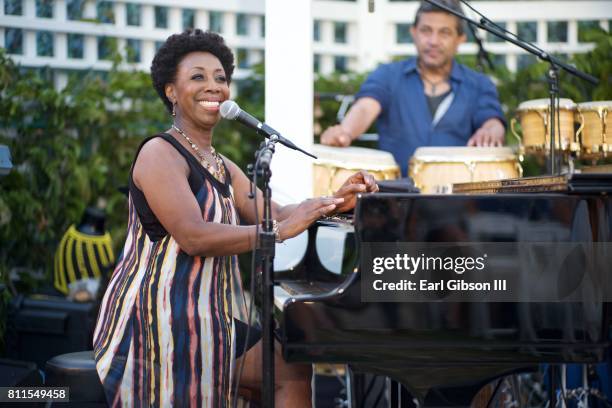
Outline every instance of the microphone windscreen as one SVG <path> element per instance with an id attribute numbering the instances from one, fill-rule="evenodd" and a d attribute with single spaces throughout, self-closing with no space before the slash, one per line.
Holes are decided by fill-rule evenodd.
<path id="1" fill-rule="evenodd" d="M 230 120 L 232 120 L 236 118 L 240 112 L 240 108 L 237 103 L 231 100 L 226 100 L 221 104 L 220 109 L 220 115 L 224 118 Z"/>

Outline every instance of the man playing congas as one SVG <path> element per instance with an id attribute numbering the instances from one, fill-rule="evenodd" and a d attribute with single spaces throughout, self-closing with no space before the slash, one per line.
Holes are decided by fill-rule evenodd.
<path id="1" fill-rule="evenodd" d="M 333 146 L 349 146 L 354 139 L 367 130 L 376 118 L 379 137 L 379 148 L 392 153 L 404 177 L 407 173 L 408 161 L 418 146 L 503 146 L 505 130 L 504 119 L 495 86 L 485 75 L 478 73 L 455 61 L 454 57 L 460 44 L 467 39 L 460 19 L 426 2 L 422 2 L 417 12 L 411 32 L 419 57 L 379 66 L 367 79 L 356 96 L 356 100 L 341 124 L 330 127 L 321 135 L 321 144 Z M 443 4 L 461 13 L 461 6 L 454 0 L 444 0 Z"/>

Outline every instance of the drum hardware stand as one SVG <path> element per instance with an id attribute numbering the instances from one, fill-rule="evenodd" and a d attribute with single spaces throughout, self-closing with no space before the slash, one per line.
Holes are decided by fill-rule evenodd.
<path id="1" fill-rule="evenodd" d="M 556 380 L 558 373 L 558 368 L 553 364 L 548 365 L 549 384 L 548 388 L 550 407 L 556 408 L 557 404 L 556 391 L 557 387 Z"/>
<path id="2" fill-rule="evenodd" d="M 598 79 L 585 73 L 547 53 L 532 43 L 523 40 L 516 35 L 498 26 L 471 6 L 469 7 L 481 17 L 479 21 L 475 21 L 456 11 L 434 0 L 424 0 L 429 3 L 467 22 L 523 49 L 529 53 L 534 55 L 541 60 L 550 64 L 549 75 L 551 128 L 550 137 L 550 153 L 549 170 L 552 175 L 557 175 L 559 166 L 555 162 L 555 131 L 556 127 L 554 124 L 558 119 L 557 101 L 559 89 L 558 84 L 558 72 L 560 67 L 571 74 L 595 85 L 599 83 Z"/>
<path id="3" fill-rule="evenodd" d="M 590 387 L 589 378 L 589 374 L 590 364 L 583 364 L 581 367 L 582 381 L 582 385 L 575 388 L 566 388 L 565 382 L 562 391 L 567 401 L 575 401 L 578 408 L 589 408 L 589 397 L 593 397 L 604 402 L 607 401 L 607 396 L 604 394 L 599 389 Z M 565 378 L 565 373 L 563 373 Z"/>
<path id="4" fill-rule="evenodd" d="M 575 158 L 573 154 L 569 154 L 567 157 L 567 174 L 571 174 L 569 175 L 576 173 L 575 162 Z"/>
<path id="5" fill-rule="evenodd" d="M 341 396 L 334 398 L 334 408 L 353 408 L 352 391 L 351 373 L 349 367 L 345 365 L 344 373 L 340 373 L 332 364 L 332 369 L 333 373 L 342 386 L 340 393 Z"/>
<path id="6" fill-rule="evenodd" d="M 548 170 L 551 175 L 560 175 L 561 173 L 560 162 L 557 157 L 556 150 L 556 144 L 561 145 L 560 127 L 558 106 L 559 102 L 559 83 L 558 79 L 559 71 L 553 60 L 549 59 L 550 68 L 547 73 L 547 78 L 549 85 L 549 155 Z M 549 56 L 545 52 L 543 56 Z"/>

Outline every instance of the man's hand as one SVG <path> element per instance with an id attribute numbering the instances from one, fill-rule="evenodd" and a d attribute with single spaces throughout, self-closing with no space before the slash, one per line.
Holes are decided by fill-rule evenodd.
<path id="1" fill-rule="evenodd" d="M 321 144 L 331 146 L 347 147 L 352 143 L 352 139 L 348 132 L 346 132 L 342 125 L 335 125 L 326 129 L 323 133 L 320 138 Z"/>
<path id="2" fill-rule="evenodd" d="M 467 146 L 492 147 L 499 146 L 503 146 L 504 143 L 505 129 L 501 121 L 495 118 L 493 118 L 485 122 L 472 136 L 468 141 Z"/>
<path id="3" fill-rule="evenodd" d="M 376 99 L 369 97 L 361 97 L 351 107 L 342 121 L 340 125 L 331 126 L 323 132 L 320 138 L 320 143 L 324 145 L 346 147 L 350 145 L 353 139 L 362 134 L 368 129 L 382 110 L 380 103 Z"/>
<path id="4" fill-rule="evenodd" d="M 334 194 L 333 198 L 342 198 L 344 201 L 338 204 L 335 212 L 341 213 L 353 209 L 356 203 L 357 194 L 362 193 L 378 192 L 379 188 L 373 176 L 366 171 L 362 170 L 350 176 L 338 190 Z"/>

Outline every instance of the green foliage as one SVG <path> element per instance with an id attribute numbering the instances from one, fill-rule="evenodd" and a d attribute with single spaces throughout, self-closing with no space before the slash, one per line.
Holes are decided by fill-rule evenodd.
<path id="1" fill-rule="evenodd" d="M 578 69 L 599 79 L 599 85 L 595 86 L 562 70 L 559 75 L 560 89 L 560 97 L 569 98 L 578 103 L 594 100 L 612 100 L 612 87 L 610 86 L 612 61 L 612 35 L 602 30 L 594 30 L 584 34 L 595 44 L 595 48 L 588 53 L 575 55 L 569 63 Z M 507 109 L 508 117 L 512 117 L 521 102 L 533 99 L 548 98 L 549 89 L 546 75 L 550 66 L 542 61 L 529 66 L 513 75 L 497 70 L 492 74 L 499 79 L 498 89 L 501 101 Z"/>
<path id="2" fill-rule="evenodd" d="M 355 73 L 343 74 L 335 73 L 327 77 L 319 76 L 315 79 L 314 88 L 315 93 L 336 93 L 346 95 L 352 95 L 356 94 L 360 86 L 367 77 L 367 73 Z M 337 114 L 339 103 L 332 100 L 323 100 L 315 102 L 315 121 L 317 122 L 315 128 L 315 136 L 319 136 L 319 132 L 337 123 Z"/>
<path id="3" fill-rule="evenodd" d="M 235 121 L 230 121 L 222 120 L 215 128 L 215 144 L 220 152 L 230 158 L 246 171 L 247 164 L 252 162 L 254 158 L 254 153 L 262 139 L 251 130 L 246 128 Z M 263 120 L 264 118 L 265 96 L 264 67 L 263 63 L 252 67 L 253 73 L 251 77 L 236 82 L 232 85 L 235 86 L 237 95 L 230 95 L 234 99 L 242 109 Z"/>
<path id="4" fill-rule="evenodd" d="M 585 40 L 594 44 L 594 49 L 588 53 L 574 55 L 569 61 L 559 56 L 560 59 L 597 78 L 600 82 L 595 86 L 562 70 L 559 75 L 560 89 L 561 98 L 569 98 L 578 103 L 594 100 L 612 100 L 612 86 L 610 85 L 612 72 L 612 35 L 600 29 L 594 29 L 584 33 Z M 537 62 L 513 74 L 508 71 L 505 66 L 496 66 L 493 71 L 486 73 L 496 78 L 501 102 L 507 109 L 508 116 L 512 116 L 518 104 L 526 100 L 548 98 L 549 92 L 548 81 L 546 75 L 549 70 L 549 64 L 544 62 Z M 462 55 L 457 60 L 473 68 L 477 62 L 474 55 Z"/>
<path id="5" fill-rule="evenodd" d="M 97 206 L 106 210 L 108 227 L 118 254 L 124 241 L 127 218 L 127 199 L 117 188 L 127 185 L 128 172 L 138 145 L 144 137 L 169 129 L 171 118 L 154 90 L 148 73 L 119 70 L 120 60 L 114 55 L 114 66 L 108 73 L 90 72 L 72 74 L 65 89 L 58 91 L 53 86 L 50 75 L 43 75 L 38 71 L 20 69 L 0 50 L 0 135 L 0 144 L 9 145 L 15 169 L 0 181 L 0 273 L 12 270 L 43 270 L 49 283 L 55 250 L 68 225 L 78 222 L 86 206 Z M 243 167 L 252 157 L 257 137 L 243 139 L 236 123 L 222 123 L 215 133 L 215 143 L 219 150 L 230 157 Z M 259 115 L 263 109 L 263 80 L 257 79 L 240 86 L 242 97 L 237 99 L 244 108 Z"/>
<path id="6" fill-rule="evenodd" d="M 585 40 L 595 43 L 595 48 L 588 53 L 575 55 L 573 61 L 577 68 L 596 77 L 599 81 L 599 85 L 593 85 L 568 74 L 561 77 L 562 84 L 561 87 L 563 93 L 577 102 L 582 102 L 592 100 L 612 100 L 612 34 L 600 29 L 595 29 L 584 33 Z"/>
<path id="7" fill-rule="evenodd" d="M 6 331 L 7 322 L 9 305 L 11 298 L 10 293 L 6 290 L 3 291 L 0 291 L 0 355 L 3 350 L 4 352 L 5 344 L 5 338 L 4 334 Z M 2 266 L 0 266 L 0 272 L 2 272 Z"/>
<path id="8" fill-rule="evenodd" d="M 85 207 L 89 205 L 102 205 L 109 215 L 109 226 L 115 237 L 123 235 L 125 219 L 125 199 L 117 188 L 126 184 L 127 171 L 136 146 L 141 138 L 157 129 L 166 121 L 163 109 L 152 90 L 148 76 L 144 74 L 114 71 L 107 82 L 93 71 L 80 78 L 74 76 L 62 92 L 56 91 L 51 82 L 34 71 L 19 69 L 4 54 L 0 54 L 0 111 L 9 113 L 0 117 L 0 143 L 9 145 L 16 168 L 0 181 L 0 193 L 3 203 L 4 222 L 0 226 L 0 265 L 10 270 L 15 267 L 50 271 L 56 246 L 69 224 L 78 222 Z M 136 102 L 128 107 L 123 102 L 130 98 Z"/>

